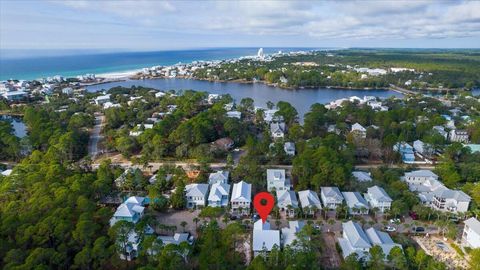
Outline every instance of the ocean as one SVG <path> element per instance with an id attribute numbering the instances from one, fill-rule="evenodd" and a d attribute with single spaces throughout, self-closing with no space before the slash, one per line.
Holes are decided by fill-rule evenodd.
<path id="1" fill-rule="evenodd" d="M 185 63 L 202 60 L 216 60 L 236 58 L 244 56 L 256 55 L 259 48 L 217 48 L 213 49 L 179 50 L 165 51 L 143 52 L 127 52 L 105 53 L 73 55 L 36 57 L 28 57 L 14 58 L 0 57 L 0 80 L 16 79 L 29 80 L 58 75 L 69 77 L 91 73 L 98 74 L 134 70 L 157 65 L 172 65 L 180 62 Z M 286 52 L 304 50 L 312 50 L 315 48 L 264 48 L 264 53 L 269 54 L 280 51 Z"/>

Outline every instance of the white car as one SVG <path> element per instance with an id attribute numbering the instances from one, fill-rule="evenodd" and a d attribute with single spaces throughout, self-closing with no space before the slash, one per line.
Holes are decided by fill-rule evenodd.
<path id="1" fill-rule="evenodd" d="M 383 229 L 385 229 L 385 231 L 390 232 L 395 232 L 396 230 L 396 228 L 392 226 L 387 226 Z"/>

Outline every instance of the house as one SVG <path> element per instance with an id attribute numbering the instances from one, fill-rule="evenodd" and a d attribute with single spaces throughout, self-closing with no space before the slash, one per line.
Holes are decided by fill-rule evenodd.
<path id="1" fill-rule="evenodd" d="M 270 124 L 270 132 L 273 139 L 279 139 L 284 138 L 285 134 L 285 123 L 283 122 L 275 122 Z"/>
<path id="2" fill-rule="evenodd" d="M 121 220 L 127 221 L 129 222 L 136 223 L 142 218 L 144 211 L 144 206 L 145 198 L 141 197 L 133 196 L 135 197 L 130 197 L 123 203 L 119 205 L 116 211 L 113 216 L 110 220 L 110 226 L 113 226 L 117 222 Z"/>
<path id="3" fill-rule="evenodd" d="M 16 101 L 21 100 L 27 97 L 28 95 L 29 94 L 23 91 L 19 90 L 18 91 L 14 91 L 4 92 L 2 95 L 6 100 L 11 101 Z"/>
<path id="4" fill-rule="evenodd" d="M 167 94 L 161 91 L 158 92 L 156 92 L 155 95 L 156 98 L 160 98 L 166 95 Z"/>
<path id="5" fill-rule="evenodd" d="M 276 192 L 277 200 L 277 204 L 278 208 L 282 211 L 285 211 L 288 216 L 290 217 L 294 217 L 295 215 L 296 210 L 299 206 L 295 191 L 291 190 L 277 190 Z"/>
<path id="6" fill-rule="evenodd" d="M 289 227 L 281 229 L 281 242 L 283 247 L 290 246 L 292 245 L 297 238 L 297 233 L 303 228 L 305 224 L 304 221 L 300 221 L 296 220 L 297 221 L 289 221 Z"/>
<path id="7" fill-rule="evenodd" d="M 426 181 L 431 180 L 431 179 L 438 180 L 439 176 L 429 170 L 415 170 L 417 171 L 408 172 L 404 174 L 404 179 L 406 183 L 410 186 L 411 185 L 418 185 L 422 184 Z"/>
<path id="8" fill-rule="evenodd" d="M 327 209 L 335 210 L 338 206 L 342 205 L 344 199 L 342 194 L 338 188 L 336 187 L 321 187 L 321 197 L 324 209 L 325 208 L 329 208 Z"/>
<path id="9" fill-rule="evenodd" d="M 322 207 L 320 200 L 316 192 L 309 190 L 298 191 L 299 199 L 303 212 L 312 215 L 314 214 L 316 210 L 320 210 Z"/>
<path id="10" fill-rule="evenodd" d="M 393 146 L 393 150 L 400 153 L 403 162 L 406 163 L 413 163 L 415 160 L 415 158 L 412 146 L 405 142 L 399 142 Z"/>
<path id="11" fill-rule="evenodd" d="M 208 206 L 215 207 L 227 207 L 229 202 L 230 185 L 229 184 L 221 183 L 215 183 L 211 185 L 211 186 L 208 198 Z"/>
<path id="12" fill-rule="evenodd" d="M 135 183 L 133 184 L 137 184 L 143 179 L 139 179 L 144 176 L 142 175 L 140 169 L 128 168 L 116 179 L 115 178 L 114 182 L 117 188 L 123 188 L 124 185 L 126 181 L 130 180 Z"/>
<path id="13" fill-rule="evenodd" d="M 102 95 L 95 98 L 95 100 L 94 100 L 97 105 L 102 105 L 108 102 L 110 102 L 110 94 L 105 94 L 107 95 Z"/>
<path id="14" fill-rule="evenodd" d="M 372 246 L 380 246 L 385 256 L 385 260 L 387 260 L 387 256 L 389 255 L 391 250 L 395 247 L 400 247 L 398 248 L 402 249 L 402 246 L 400 244 L 394 243 L 388 233 L 380 231 L 372 227 L 372 228 L 367 229 L 365 232 Z"/>
<path id="15" fill-rule="evenodd" d="M 253 234 L 252 249 L 255 257 L 266 252 L 270 252 L 275 245 L 280 250 L 280 230 L 272 230 L 269 222 L 262 223 L 261 219 L 254 223 Z"/>
<path id="16" fill-rule="evenodd" d="M 452 190 L 446 187 L 438 180 L 438 176 L 429 170 L 420 170 L 406 173 L 403 179 L 408 185 L 411 192 L 416 192 L 422 203 L 439 211 L 456 213 L 465 212 L 468 210 L 471 199 L 470 197 L 462 191 L 456 190 Z"/>
<path id="17" fill-rule="evenodd" d="M 359 259 L 367 259 L 369 255 L 369 251 L 372 246 L 367 236 L 361 227 L 357 222 L 350 221 L 341 224 L 343 230 L 341 238 L 338 238 L 338 242 L 342 251 L 343 257 L 345 258 L 354 253 L 356 253 Z"/>
<path id="18" fill-rule="evenodd" d="M 468 211 L 469 205 L 472 198 L 462 191 L 458 190 L 453 190 L 446 188 L 441 188 L 437 189 L 433 192 L 433 199 L 431 203 L 432 208 L 440 211 L 447 212 L 445 211 L 456 213 L 464 213 Z"/>
<path id="19" fill-rule="evenodd" d="M 66 87 L 62 89 L 62 93 L 66 95 L 72 95 L 73 93 L 73 88 L 69 87 Z"/>
<path id="20" fill-rule="evenodd" d="M 372 181 L 371 174 L 370 172 L 358 171 L 353 171 L 352 174 L 355 179 L 359 182 L 370 182 Z"/>
<path id="21" fill-rule="evenodd" d="M 420 140 L 416 140 L 413 144 L 414 151 L 422 157 L 430 157 L 434 155 L 436 153 L 434 153 L 432 145 L 428 144 L 425 143 Z"/>
<path id="22" fill-rule="evenodd" d="M 460 130 L 454 129 L 449 132 L 449 140 L 452 142 L 468 143 L 469 141 L 469 136 L 467 131 L 463 130 Z"/>
<path id="23" fill-rule="evenodd" d="M 289 190 L 291 189 L 291 185 L 290 180 L 286 177 L 286 173 L 284 169 L 267 169 L 267 189 L 269 192 L 276 191 Z"/>
<path id="24" fill-rule="evenodd" d="M 367 193 L 365 194 L 365 198 L 368 203 L 370 204 L 371 208 L 377 208 L 381 211 L 380 212 L 384 213 L 389 210 L 390 210 L 392 201 L 391 197 L 387 194 L 383 188 L 376 186 L 374 186 L 367 189 Z"/>
<path id="25" fill-rule="evenodd" d="M 366 134 L 367 130 L 361 124 L 357 123 L 356 123 L 352 125 L 351 129 L 351 133 L 355 135 L 354 136 L 361 138 L 366 138 Z"/>
<path id="26" fill-rule="evenodd" d="M 240 183 L 234 183 L 230 202 L 231 204 L 231 212 L 237 214 L 243 215 L 247 215 L 250 213 L 251 203 L 251 195 L 252 185 L 243 181 L 238 182 Z"/>
<path id="27" fill-rule="evenodd" d="M 193 237 L 188 233 L 176 233 L 172 236 L 158 236 L 157 239 L 161 240 L 164 246 L 165 245 L 171 244 L 178 245 L 184 242 L 191 244 L 193 243 Z"/>
<path id="28" fill-rule="evenodd" d="M 281 116 L 275 116 L 275 113 L 279 111 L 275 109 L 271 109 L 269 110 L 265 110 L 264 113 L 264 121 L 268 123 L 274 122 L 283 121 L 283 117 Z"/>
<path id="29" fill-rule="evenodd" d="M 211 185 L 216 183 L 220 183 L 227 184 L 229 179 L 229 171 L 228 171 L 221 170 L 214 173 L 210 173 L 208 183 Z"/>
<path id="30" fill-rule="evenodd" d="M 208 184 L 190 184 L 185 186 L 185 194 L 187 202 L 187 208 L 195 208 L 199 206 L 206 206 L 207 204 L 207 198 L 209 186 Z"/>
<path id="31" fill-rule="evenodd" d="M 290 156 L 294 156 L 295 154 L 295 143 L 291 142 L 285 142 L 284 146 L 284 150 L 286 154 Z"/>
<path id="32" fill-rule="evenodd" d="M 229 111 L 226 113 L 227 117 L 232 118 L 242 119 L 241 118 L 241 114 L 242 116 L 241 112 L 237 111 Z"/>
<path id="33" fill-rule="evenodd" d="M 367 202 L 361 195 L 359 192 L 342 192 L 342 194 L 349 209 L 349 214 L 354 215 L 364 215 L 368 214 L 369 210 L 369 206 Z"/>
<path id="34" fill-rule="evenodd" d="M 480 248 L 480 221 L 473 217 L 470 218 L 464 221 L 465 224 L 464 229 L 462 235 L 462 246 L 472 248 Z"/>
<path id="35" fill-rule="evenodd" d="M 437 133 L 444 137 L 446 139 L 448 138 L 448 134 L 445 130 L 443 126 L 433 126 L 432 130 Z"/>

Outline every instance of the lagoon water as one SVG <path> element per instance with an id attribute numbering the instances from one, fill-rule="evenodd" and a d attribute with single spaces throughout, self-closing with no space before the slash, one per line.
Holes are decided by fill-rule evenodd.
<path id="1" fill-rule="evenodd" d="M 22 138 L 26 136 L 27 134 L 27 130 L 26 126 L 22 120 L 21 118 L 8 116 L 0 116 L 0 121 L 7 121 L 11 123 L 13 127 L 15 136 Z"/>
<path id="2" fill-rule="evenodd" d="M 286 101 L 293 105 L 297 110 L 302 119 L 304 114 L 310 110 L 310 106 L 315 103 L 320 103 L 324 104 L 337 99 L 355 96 L 361 97 L 366 96 L 376 96 L 382 98 L 387 98 L 393 96 L 402 98 L 402 94 L 394 91 L 383 89 L 370 90 L 360 89 L 332 89 L 326 88 L 290 90 L 266 85 L 262 83 L 251 83 L 253 84 L 230 82 L 214 82 L 186 79 L 147 79 L 145 80 L 131 80 L 107 83 L 103 84 L 88 86 L 87 91 L 92 92 L 107 90 L 116 86 L 121 86 L 125 87 L 138 86 L 148 87 L 165 91 L 172 90 L 182 90 L 189 89 L 199 91 L 204 91 L 216 94 L 230 94 L 237 103 L 243 98 L 249 97 L 254 99 L 256 106 L 266 107 L 266 101 L 271 101 L 275 103 L 279 101 Z"/>

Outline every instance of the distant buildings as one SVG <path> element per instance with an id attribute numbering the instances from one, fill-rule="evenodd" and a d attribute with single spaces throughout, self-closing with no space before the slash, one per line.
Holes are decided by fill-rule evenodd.
<path id="1" fill-rule="evenodd" d="M 468 143 L 469 141 L 469 136 L 467 131 L 463 130 L 458 130 L 454 129 L 449 132 L 449 140 L 452 142 Z"/>
<path id="2" fill-rule="evenodd" d="M 355 135 L 354 136 L 361 138 L 366 138 L 366 134 L 367 130 L 361 124 L 357 123 L 356 123 L 352 125 L 351 129 L 351 133 Z"/>

